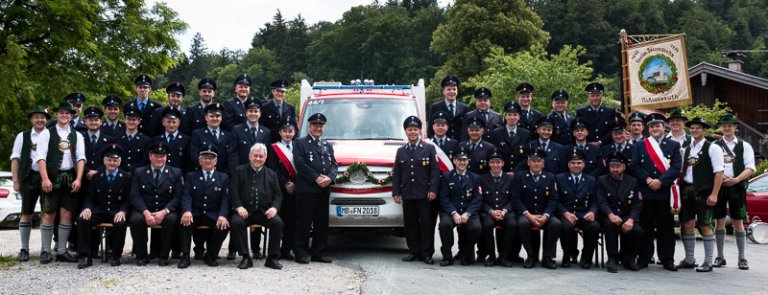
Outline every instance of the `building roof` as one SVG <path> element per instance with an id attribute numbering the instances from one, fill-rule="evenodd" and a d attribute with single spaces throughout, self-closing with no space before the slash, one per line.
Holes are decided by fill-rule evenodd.
<path id="1" fill-rule="evenodd" d="M 735 71 L 719 66 L 704 62 L 702 62 L 694 66 L 689 69 L 689 75 L 691 78 L 702 74 L 710 74 L 730 80 L 762 89 L 768 90 L 768 79 L 763 78 L 741 72 Z"/>

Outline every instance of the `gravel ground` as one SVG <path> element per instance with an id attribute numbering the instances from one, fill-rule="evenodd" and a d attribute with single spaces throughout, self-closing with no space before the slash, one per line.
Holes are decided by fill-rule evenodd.
<path id="1" fill-rule="evenodd" d="M 169 266 L 159 267 L 154 259 L 150 265 L 142 267 L 135 266 L 133 257 L 123 256 L 123 265 L 119 267 L 110 267 L 108 263 L 102 264 L 99 259 L 94 259 L 94 266 L 83 270 L 78 270 L 75 263 L 53 263 L 42 266 L 38 261 L 40 238 L 39 230 L 35 229 L 32 233 L 30 246 L 33 257 L 30 261 L 7 268 L 0 268 L 0 294 L 136 294 L 142 292 L 174 292 L 182 290 L 203 294 L 223 293 L 230 294 L 264 294 L 271 293 L 294 294 L 306 293 L 317 294 L 360 294 L 364 278 L 362 270 L 352 267 L 345 267 L 343 261 L 336 259 L 333 264 L 311 263 L 307 265 L 300 265 L 290 261 L 281 261 L 284 267 L 279 271 L 263 267 L 264 260 L 254 260 L 255 267 L 247 270 L 238 269 L 239 258 L 234 261 L 228 261 L 222 257 L 227 254 L 227 249 L 222 249 L 222 256 L 217 267 L 208 267 L 200 261 L 193 260 L 192 266 L 186 269 L 175 268 L 178 260 L 172 259 Z M 18 251 L 18 230 L 0 230 L 0 255 L 14 257 Z M 131 249 L 130 233 L 128 234 L 125 249 Z M 228 241 L 224 241 L 224 246 L 228 246 Z"/>

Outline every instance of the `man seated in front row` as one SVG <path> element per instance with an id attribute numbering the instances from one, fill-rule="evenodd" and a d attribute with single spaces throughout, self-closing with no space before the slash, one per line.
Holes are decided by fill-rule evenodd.
<path id="1" fill-rule="evenodd" d="M 200 170 L 187 173 L 181 201 L 181 219 L 180 236 L 182 255 L 177 268 L 187 268 L 190 264 L 190 251 L 193 233 L 198 236 L 195 240 L 196 248 L 205 249 L 197 242 L 206 243 L 208 250 L 203 259 L 207 266 L 218 266 L 216 259 L 228 232 L 229 224 L 227 217 L 229 213 L 229 200 L 228 196 L 229 186 L 229 176 L 215 169 L 217 161 L 218 149 L 213 145 L 208 145 L 199 151 L 199 160 Z M 208 230 L 194 232 L 197 226 L 207 226 Z"/>
<path id="2" fill-rule="evenodd" d="M 241 270 L 254 266 L 248 250 L 247 235 L 247 227 L 251 225 L 256 224 L 269 228 L 269 252 L 264 266 L 274 269 L 281 269 L 282 265 L 278 262 L 281 254 L 280 244 L 283 232 L 284 224 L 277 212 L 282 203 L 282 194 L 277 175 L 273 170 L 264 167 L 267 157 L 267 147 L 261 143 L 256 143 L 251 148 L 249 154 L 249 163 L 238 166 L 233 171 L 230 183 L 230 202 L 235 211 L 231 214 L 232 238 L 236 240 L 236 245 L 243 258 L 238 266 Z"/>
<path id="3" fill-rule="evenodd" d="M 459 247 L 460 257 L 462 266 L 472 264 L 475 244 L 481 234 L 482 229 L 478 214 L 482 201 L 482 197 L 479 193 L 478 186 L 478 175 L 468 170 L 469 159 L 468 150 L 460 146 L 453 159 L 455 169 L 444 174 L 440 186 L 440 191 L 438 196 L 441 207 L 439 229 L 442 246 L 441 250 L 443 258 L 439 266 L 448 266 L 453 264 L 452 248 L 454 241 L 453 228 L 458 227 L 458 231 L 465 231 L 464 235 L 460 234 Z"/>

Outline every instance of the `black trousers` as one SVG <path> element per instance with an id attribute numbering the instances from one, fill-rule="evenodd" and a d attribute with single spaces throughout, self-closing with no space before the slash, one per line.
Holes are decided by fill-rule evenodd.
<path id="1" fill-rule="evenodd" d="M 496 247 L 500 258 L 510 258 L 513 242 L 518 239 L 518 226 L 517 219 L 514 213 L 510 212 L 505 215 L 503 220 L 499 221 L 495 220 L 490 214 L 484 213 L 480 213 L 480 218 L 482 226 L 482 242 L 478 244 L 478 249 L 480 244 L 484 244 L 488 254 L 495 257 L 494 247 Z M 494 230 L 496 233 L 496 238 L 501 241 L 494 242 Z M 496 226 L 500 226 L 500 228 L 496 230 Z"/>
<path id="2" fill-rule="evenodd" d="M 127 228 L 127 224 L 126 220 L 115 223 L 113 221 L 115 217 L 110 214 L 92 214 L 90 220 L 85 220 L 82 218 L 78 218 L 77 236 L 79 241 L 82 242 L 77 244 L 78 254 L 82 257 L 90 256 L 93 252 L 92 246 L 99 245 L 89 242 L 98 230 L 99 229 L 94 230 L 93 227 L 101 223 L 109 223 L 114 225 L 108 240 L 110 244 L 109 246 L 112 251 L 112 258 L 117 258 L 121 257 L 124 247 Z"/>
<path id="3" fill-rule="evenodd" d="M 577 220 L 576 224 L 573 224 L 565 218 L 561 218 L 561 245 L 564 253 L 563 258 L 564 260 L 577 255 L 578 233 L 574 228 L 577 228 L 581 230 L 583 237 L 584 244 L 581 259 L 582 262 L 591 262 L 592 260 L 600 230 L 600 225 L 596 220 L 588 221 L 582 218 Z"/>
<path id="4" fill-rule="evenodd" d="M 195 243 L 195 248 L 202 246 L 203 242 L 207 245 L 208 255 L 215 258 L 218 254 L 224 241 L 226 238 L 228 230 L 221 230 L 216 227 L 216 220 L 211 220 L 208 216 L 202 215 L 193 215 L 193 222 L 188 226 L 180 225 L 179 231 L 180 233 L 179 239 L 181 243 L 181 252 L 189 255 L 193 237 L 196 236 Z M 210 228 L 206 230 L 196 230 L 194 229 L 199 226 L 206 226 Z"/>
<path id="5" fill-rule="evenodd" d="M 280 245 L 283 233 L 284 224 L 280 216 L 276 215 L 269 219 L 261 212 L 251 212 L 247 219 L 243 219 L 240 215 L 235 212 L 231 215 L 230 222 L 232 230 L 232 237 L 236 242 L 237 249 L 243 256 L 248 255 L 248 245 L 247 234 L 248 226 L 256 224 L 269 228 L 268 258 L 278 258 L 280 255 Z M 255 231 L 253 235 L 257 234 Z"/>
<path id="6" fill-rule="evenodd" d="M 640 223 L 644 231 L 643 238 L 640 244 L 639 257 L 639 261 L 644 262 L 649 262 L 654 253 L 654 237 L 656 240 L 656 247 L 659 259 L 663 263 L 674 263 L 675 242 L 674 225 L 674 218 L 670 210 L 670 205 L 668 200 L 646 200 L 643 201 Z"/>
<path id="7" fill-rule="evenodd" d="M 431 214 L 431 205 L 428 199 L 418 199 L 402 200 L 405 237 L 407 245 L 411 254 L 420 258 L 432 257 L 434 249 L 434 231 L 435 227 L 432 225 Z"/>
<path id="8" fill-rule="evenodd" d="M 328 212 L 330 190 L 324 191 L 326 192 L 313 194 L 296 194 L 296 201 L 297 215 L 294 254 L 295 253 L 296 258 L 305 258 L 311 256 L 322 256 L 327 247 L 328 234 L 329 230 L 329 219 Z M 312 243 L 310 248 L 310 232 L 312 237 Z"/>
<path id="9" fill-rule="evenodd" d="M 601 219 L 601 224 L 605 239 L 605 244 L 608 256 L 610 258 L 628 262 L 632 261 L 637 257 L 638 251 L 638 245 L 643 235 L 643 230 L 641 226 L 638 222 L 635 222 L 631 231 L 624 233 L 621 229 L 621 225 L 612 224 L 609 219 L 606 217 Z M 619 257 L 619 235 L 621 238 L 621 252 L 624 257 Z"/>
<path id="10" fill-rule="evenodd" d="M 453 229 L 456 228 L 459 233 L 459 248 L 464 250 L 462 254 L 466 256 L 473 257 L 474 255 L 474 247 L 482 233 L 482 227 L 479 216 L 477 214 L 471 215 L 467 223 L 459 227 L 455 224 L 451 215 L 441 212 L 440 214 L 439 231 L 441 242 L 441 251 L 444 259 L 448 260 L 452 259 L 452 249 L 454 242 L 454 238 Z"/>
<path id="11" fill-rule="evenodd" d="M 547 222 L 543 227 L 544 232 L 543 249 L 543 258 L 554 259 L 556 256 L 556 245 L 561 232 L 561 222 L 557 217 L 551 216 Z M 532 239 L 532 229 L 533 227 L 529 221 L 525 216 L 518 216 L 518 231 L 522 245 L 529 257 L 535 259 L 533 260 L 538 261 L 538 243 L 535 248 Z M 538 238 L 538 231 L 533 231 L 535 232 Z"/>
<path id="12" fill-rule="evenodd" d="M 138 259 L 147 256 L 148 228 L 142 213 L 138 212 L 133 212 L 129 218 L 130 230 L 132 238 L 133 238 L 135 254 Z M 178 236 L 179 217 L 177 213 L 171 212 L 165 216 L 161 224 L 162 229 L 160 229 L 160 246 L 158 255 L 156 256 L 162 259 L 167 259 L 171 248 L 173 239 Z"/>
<path id="13" fill-rule="evenodd" d="M 296 224 L 296 198 L 294 194 L 289 194 L 283 188 L 283 198 L 281 207 L 279 213 L 284 223 L 284 232 L 283 232 L 281 249 L 282 253 L 288 254 L 293 248 L 295 244 Z"/>

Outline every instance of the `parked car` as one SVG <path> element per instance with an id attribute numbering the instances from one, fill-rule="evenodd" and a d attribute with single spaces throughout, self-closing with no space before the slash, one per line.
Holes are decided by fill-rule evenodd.
<path id="1" fill-rule="evenodd" d="M 759 221 L 768 222 L 768 173 L 764 173 L 755 177 L 750 180 L 746 198 L 748 218 L 745 222 L 745 226 L 747 226 L 754 221 Z"/>
<path id="2" fill-rule="evenodd" d="M 21 195 L 14 190 L 11 172 L 4 171 L 0 171 L 0 225 L 5 226 L 13 227 L 17 226 L 21 213 L 21 206 L 22 202 Z M 40 213 L 40 206 L 38 202 L 35 208 L 36 213 Z M 39 216 L 39 214 L 35 214 L 35 216 Z"/>

